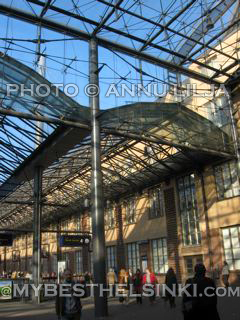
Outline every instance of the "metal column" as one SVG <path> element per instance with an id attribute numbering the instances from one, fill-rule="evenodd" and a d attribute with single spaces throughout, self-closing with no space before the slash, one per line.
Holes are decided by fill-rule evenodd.
<path id="1" fill-rule="evenodd" d="M 98 48 L 96 39 L 92 38 L 89 42 L 89 68 L 90 84 L 89 101 L 91 109 L 92 133 L 91 147 L 92 157 L 91 193 L 91 197 L 92 207 L 91 211 L 92 215 L 93 235 L 93 249 L 94 271 L 94 278 L 95 284 L 102 284 L 106 287 L 105 253 L 105 240 L 104 217 L 103 184 L 102 180 L 101 161 L 100 128 L 100 124 L 97 117 L 100 109 L 99 104 L 99 99 L 98 88 L 99 84 L 98 71 Z M 94 296 L 95 302 L 95 318 L 103 318 L 108 315 L 107 299 L 107 295 L 100 296 L 100 288 L 99 286 L 95 288 Z"/>
<path id="2" fill-rule="evenodd" d="M 33 265 L 32 263 L 33 269 L 33 281 L 36 287 L 40 284 L 41 278 L 40 279 L 41 269 L 41 221 L 42 207 L 41 203 L 42 193 L 42 168 L 40 167 L 36 167 L 35 169 L 34 184 L 34 199 L 33 222 Z M 33 294 L 33 301 L 36 303 L 40 303 L 40 291 L 37 297 L 36 296 L 35 298 Z"/>

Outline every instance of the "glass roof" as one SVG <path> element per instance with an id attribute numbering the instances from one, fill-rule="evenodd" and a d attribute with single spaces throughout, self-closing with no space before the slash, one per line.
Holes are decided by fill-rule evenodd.
<path id="1" fill-rule="evenodd" d="M 158 92 L 162 92 L 162 86 L 170 85 L 177 81 L 180 86 L 186 77 L 212 83 L 216 85 L 230 78 L 235 68 L 239 63 L 237 52 L 239 46 L 237 41 L 233 41 L 230 45 L 226 40 L 233 30 L 238 28 L 239 8 L 239 0 L 190 0 L 186 1 L 178 0 L 161 1 L 149 0 L 121 0 L 117 1 L 103 0 L 72 0 L 68 1 L 60 0 L 41 1 L 37 0 L 0 0 L 0 14 L 2 13 L 2 27 L 0 31 L 0 50 L 33 68 L 37 68 L 40 54 L 46 58 L 46 77 L 52 83 L 77 84 L 79 91 L 74 98 L 80 105 L 88 105 L 88 98 L 84 93 L 84 89 L 88 81 L 88 46 L 87 41 L 94 36 L 98 40 L 101 93 L 101 108 L 106 109 L 113 106 L 117 106 L 140 101 L 156 101 L 155 94 L 150 97 L 142 93 L 133 97 L 129 95 L 115 97 L 114 95 L 107 96 L 109 85 L 115 83 L 118 88 L 125 84 L 129 86 L 141 83 L 144 87 L 154 82 L 158 83 Z M 219 59 L 219 66 L 209 64 L 208 53 L 217 54 Z"/>
<path id="2" fill-rule="evenodd" d="M 46 225 L 53 220 L 73 213 L 82 209 L 84 199 L 89 198 L 91 165 L 90 113 L 89 100 L 84 88 L 89 82 L 88 40 L 95 36 L 99 45 L 99 70 L 101 111 L 99 115 L 102 131 L 102 165 L 105 197 L 110 199 L 135 192 L 176 174 L 187 168 L 201 166 L 210 161 L 234 157 L 233 143 L 230 136 L 207 119 L 178 103 L 155 102 L 159 96 L 144 94 L 147 85 L 156 84 L 159 92 L 166 84 L 168 90 L 175 84 L 179 86 L 190 78 L 202 83 L 212 84 L 217 87 L 231 78 L 239 63 L 238 52 L 240 43 L 236 40 L 229 44 L 227 40 L 238 27 L 239 13 L 239 0 L 187 0 L 160 1 L 146 0 L 95 0 L 91 1 L 35 0 L 0 0 L 0 11 L 3 26 L 0 31 L 0 82 L 1 120 L 0 135 L 1 142 L 0 159 L 0 226 L 7 227 L 31 226 L 32 219 L 33 184 L 32 175 L 34 161 L 37 157 L 44 167 L 43 180 L 43 198 L 49 204 L 43 207 L 43 221 Z M 140 84 L 142 88 L 133 94 L 121 94 L 122 84 L 130 87 Z M 209 56 L 217 54 L 219 58 L 217 67 L 209 61 Z M 74 85 L 78 88 L 74 94 L 69 94 L 65 87 Z M 114 83 L 120 94 L 109 94 L 109 88 Z M 67 120 L 76 126 L 66 127 Z M 59 83 L 63 91 L 55 89 Z M 25 90 L 22 96 L 21 85 Z"/>
<path id="3" fill-rule="evenodd" d="M 0 54 L 0 92 L 1 110 L 14 111 L 25 114 L 24 115 L 43 116 L 51 120 L 58 119 L 70 119 L 74 121 L 78 120 L 78 123 L 89 123 L 89 109 L 81 106 L 62 92 L 57 90 L 51 83 L 32 69 L 6 55 Z M 45 123 L 41 125 L 40 122 L 12 116 L 2 114 L 1 119 L 0 138 L 1 136 L 0 164 L 1 168 L 0 177 L 0 184 L 6 181 L 17 167 L 44 141 L 56 128 L 55 124 Z M 48 87 L 51 91 L 47 93 Z M 23 86 L 25 91 L 23 91 L 21 86 Z"/>
<path id="4" fill-rule="evenodd" d="M 179 103 L 160 103 L 162 102 L 150 103 L 146 103 L 133 104 L 111 109 L 104 112 L 100 115 L 101 124 L 103 128 L 111 129 L 113 133 L 118 131 L 123 134 L 128 132 L 133 133 L 142 138 L 151 138 L 164 144 L 168 144 L 172 146 L 182 147 L 186 147 L 201 151 L 205 150 L 209 152 L 214 151 L 219 152 L 234 153 L 233 142 L 230 136 L 207 119 L 185 107 Z"/>

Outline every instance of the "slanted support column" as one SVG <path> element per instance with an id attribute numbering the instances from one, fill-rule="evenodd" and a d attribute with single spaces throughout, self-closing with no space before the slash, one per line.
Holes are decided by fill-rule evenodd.
<path id="1" fill-rule="evenodd" d="M 91 142 L 92 162 L 91 185 L 92 218 L 93 234 L 93 251 L 94 273 L 94 281 L 99 286 L 95 288 L 94 296 L 95 304 L 95 317 L 98 319 L 102 319 L 108 315 L 107 304 L 107 296 L 105 291 L 104 296 L 100 296 L 100 284 L 106 287 L 105 253 L 105 241 L 104 218 L 103 182 L 102 180 L 101 161 L 101 154 L 100 125 L 99 120 L 97 117 L 100 109 L 99 104 L 99 98 L 98 89 L 99 83 L 98 72 L 98 48 L 96 39 L 92 38 L 89 42 L 89 76 L 90 74 L 89 101 L 91 110 L 92 138 Z"/>
<path id="2" fill-rule="evenodd" d="M 33 280 L 34 284 L 36 287 L 40 284 L 41 262 L 41 223 L 42 207 L 41 203 L 42 193 L 42 168 L 40 167 L 36 167 L 35 169 L 34 184 L 34 199 L 33 222 L 33 265 L 32 263 L 33 269 Z M 40 291 L 38 297 L 33 296 L 33 300 L 34 302 L 39 304 L 40 302 Z"/>

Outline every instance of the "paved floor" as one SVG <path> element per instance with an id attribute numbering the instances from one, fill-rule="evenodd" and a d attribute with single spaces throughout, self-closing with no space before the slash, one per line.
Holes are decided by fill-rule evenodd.
<path id="1" fill-rule="evenodd" d="M 130 304 L 128 306 L 119 304 L 118 300 L 114 299 L 109 299 L 109 315 L 108 319 L 121 320 L 152 320 L 156 319 L 173 320 L 182 320 L 181 307 L 181 300 L 177 298 L 177 304 L 176 309 L 172 310 L 165 303 L 162 299 L 158 298 L 154 305 L 150 305 L 148 299 L 144 298 L 143 305 L 137 305 L 134 300 L 130 300 Z M 30 303 L 14 302 L 0 302 L 0 319 L 3 320 L 11 319 L 22 320 L 57 320 L 54 310 L 54 302 L 47 302 L 43 303 L 39 306 L 35 306 Z M 240 308 L 239 297 L 234 297 L 228 298 L 219 298 L 218 307 L 221 319 L 222 320 L 240 320 Z M 83 311 L 82 320 L 94 320 L 94 308 L 93 301 L 89 298 L 83 300 Z"/>

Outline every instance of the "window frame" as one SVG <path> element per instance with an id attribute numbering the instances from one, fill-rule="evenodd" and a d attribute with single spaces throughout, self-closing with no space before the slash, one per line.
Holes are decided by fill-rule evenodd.
<path id="1" fill-rule="evenodd" d="M 239 271 L 240 269 L 240 257 L 237 259 L 234 255 L 234 250 L 239 249 L 239 254 L 240 252 L 240 225 L 234 225 L 230 226 L 221 228 L 222 244 L 224 259 L 225 260 L 227 261 L 229 265 L 229 269 L 233 271 Z M 238 241 L 238 247 L 236 247 L 236 244 L 233 244 L 233 239 L 236 238 L 232 236 L 231 229 L 234 229 L 232 228 L 237 228 L 238 237 L 237 235 Z M 224 240 L 225 240 L 223 232 L 224 230 L 228 230 L 229 238 L 230 248 L 225 248 L 225 244 Z M 228 250 L 231 251 L 231 259 L 229 259 L 226 255 L 226 251 L 224 250 Z M 238 260 L 239 262 L 239 268 L 236 267 L 236 261 Z M 232 260 L 232 268 L 231 265 L 230 260 L 231 262 Z"/>
<path id="2" fill-rule="evenodd" d="M 125 203 L 124 208 L 125 206 L 125 224 L 128 225 L 136 223 L 136 200 L 134 196 L 133 198 L 129 198 Z M 130 212 L 132 213 L 129 213 Z"/>
<path id="3" fill-rule="evenodd" d="M 169 267 L 168 254 L 167 238 L 165 237 L 160 237 L 162 238 L 152 239 L 151 240 L 151 246 L 152 264 L 154 273 L 159 274 L 166 274 L 168 270 Z M 164 272 L 161 272 L 161 268 L 163 267 L 164 268 Z M 154 252 L 154 250 L 155 248 L 157 252 L 157 256 Z M 160 271 L 156 271 L 155 267 L 157 264 L 157 270 L 159 270 Z M 154 247 L 154 243 L 156 243 L 156 247 Z M 163 249 L 166 249 L 166 253 L 164 252 L 165 250 Z M 161 256 L 159 253 L 161 250 Z M 156 258 L 157 260 L 157 261 L 155 260 Z M 165 247 L 164 245 L 165 242 Z M 163 261 L 162 263 L 160 262 Z"/>
<path id="4" fill-rule="evenodd" d="M 105 216 L 105 228 L 106 230 L 113 229 L 116 227 L 115 210 L 115 206 L 113 204 L 109 204 L 111 205 L 108 205 L 105 211 L 104 218 Z"/>
<path id="5" fill-rule="evenodd" d="M 240 183 L 237 176 L 237 165 L 236 161 L 232 160 L 233 161 L 228 161 L 214 166 L 213 169 L 214 173 L 215 185 L 217 196 L 218 201 L 220 201 L 228 199 L 235 197 L 240 196 Z M 236 195 L 234 191 L 235 189 L 233 185 L 235 182 L 234 183 L 234 178 L 232 174 L 232 170 L 231 165 L 235 165 L 236 175 L 236 182 L 238 182 L 238 192 Z M 225 186 L 229 178 L 230 178 L 231 184 L 231 188 L 226 189 Z M 221 181 L 222 182 L 218 183 L 218 178 L 217 169 L 220 169 L 221 172 L 220 172 L 219 176 L 221 176 Z M 224 177 L 225 166 L 227 166 L 228 172 L 228 177 Z M 231 191 L 233 195 L 228 196 L 225 194 L 230 191 Z M 221 193 L 221 187 L 223 187 L 223 193 Z"/>
<path id="6" fill-rule="evenodd" d="M 106 262 L 107 262 L 106 264 L 107 270 L 111 269 L 109 268 L 116 269 L 117 265 L 117 250 L 116 246 L 107 246 L 106 249 L 106 259 L 107 257 Z"/>
<path id="7" fill-rule="evenodd" d="M 149 219 L 153 219 L 157 218 L 162 217 L 165 215 L 165 207 L 163 189 L 160 187 L 154 188 L 156 189 L 151 190 L 149 197 Z M 155 196 L 157 192 L 157 196 L 155 198 Z M 157 205 L 155 204 L 158 203 Z M 154 213 L 155 211 L 155 215 Z"/>
<path id="8" fill-rule="evenodd" d="M 127 249 L 127 261 L 128 269 L 131 269 L 133 273 L 135 273 L 137 269 L 141 269 L 140 264 L 140 253 L 139 244 L 136 242 L 126 243 Z M 132 254 L 129 254 L 130 253 Z"/>
<path id="9" fill-rule="evenodd" d="M 196 195 L 196 190 L 195 175 L 193 172 L 186 175 L 182 176 L 177 179 L 178 202 L 179 208 L 179 214 L 180 216 L 183 246 L 186 247 L 195 247 L 201 245 L 202 238 L 200 226 L 200 220 Z M 195 237 L 196 242 L 193 244 L 193 238 Z M 194 223 L 194 228 L 191 227 Z M 180 191 L 180 185 L 182 188 Z M 184 198 L 184 201 L 181 200 Z M 193 176 L 193 180 L 191 179 Z M 188 183 L 186 182 L 188 179 Z M 190 207 L 189 202 L 191 205 Z"/>

